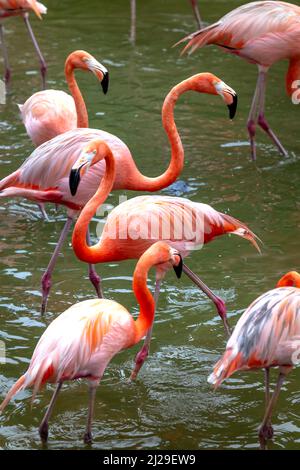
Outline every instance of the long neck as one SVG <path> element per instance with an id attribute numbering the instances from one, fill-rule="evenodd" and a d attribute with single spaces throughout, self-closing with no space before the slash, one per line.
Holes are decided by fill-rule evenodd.
<path id="1" fill-rule="evenodd" d="M 174 119 L 174 107 L 180 95 L 189 90 L 193 89 L 190 80 L 188 79 L 175 86 L 169 93 L 165 99 L 162 109 L 162 123 L 169 140 L 171 148 L 171 158 L 170 163 L 166 171 L 158 177 L 153 178 L 145 176 L 135 167 L 129 178 L 129 184 L 128 189 L 153 192 L 164 188 L 175 182 L 183 169 L 184 161 L 184 150 Z"/>
<path id="2" fill-rule="evenodd" d="M 291 58 L 290 61 L 288 71 L 286 77 L 286 88 L 288 96 L 292 96 L 295 92 L 298 94 L 298 100 L 299 98 L 299 92 L 297 93 L 297 89 L 299 89 L 300 81 L 300 57 L 296 57 L 298 58 Z"/>
<path id="3" fill-rule="evenodd" d="M 82 211 L 75 225 L 72 237 L 72 243 L 75 254 L 81 260 L 85 262 L 92 263 L 104 262 L 110 260 L 110 253 L 106 250 L 102 249 L 101 240 L 96 244 L 92 246 L 87 245 L 87 233 L 90 221 L 95 214 L 97 210 L 104 202 L 112 189 L 115 178 L 115 160 L 109 148 L 105 145 L 107 147 L 108 151 L 105 157 L 106 165 L 106 170 L 99 187 L 97 191 L 85 206 Z"/>
<path id="4" fill-rule="evenodd" d="M 85 103 L 75 78 L 74 71 L 74 67 L 71 63 L 67 63 L 65 67 L 65 71 L 66 79 L 69 89 L 73 97 L 75 104 L 77 116 L 77 128 L 85 128 L 89 127 L 88 115 Z"/>
<path id="5" fill-rule="evenodd" d="M 152 295 L 149 290 L 147 286 L 147 278 L 148 272 L 153 263 L 149 262 L 149 259 L 144 262 L 139 261 L 135 270 L 133 280 L 133 288 L 134 294 L 139 304 L 140 308 L 139 314 L 137 319 L 135 322 L 135 343 L 139 342 L 147 332 L 153 323 L 155 311 L 155 303 Z"/>

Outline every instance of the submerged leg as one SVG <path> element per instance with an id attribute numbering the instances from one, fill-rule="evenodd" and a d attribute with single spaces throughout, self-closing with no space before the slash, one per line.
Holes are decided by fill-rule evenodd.
<path id="1" fill-rule="evenodd" d="M 2 24 L 0 24 L 0 35 L 2 50 L 3 54 L 5 71 L 4 72 L 4 78 L 7 89 L 8 88 L 10 81 L 11 75 L 11 71 L 8 58 L 8 54 L 4 38 L 4 29 Z"/>
<path id="2" fill-rule="evenodd" d="M 268 406 L 270 401 L 270 370 L 269 368 L 265 368 L 264 370 L 265 376 L 265 408 L 267 409 Z M 267 437 L 267 439 L 271 439 L 273 436 L 273 428 L 271 424 L 271 419 L 266 423 L 265 430 L 265 434 Z"/>
<path id="3" fill-rule="evenodd" d="M 46 80 L 47 66 L 44 58 L 42 54 L 37 41 L 34 34 L 29 21 L 29 14 L 26 12 L 22 14 L 24 21 L 34 46 L 40 61 L 40 70 L 42 78 L 43 89 L 47 88 L 46 87 Z"/>
<path id="4" fill-rule="evenodd" d="M 49 220 L 47 213 L 45 209 L 44 203 L 38 203 L 38 206 L 40 210 L 44 220 L 50 221 Z"/>
<path id="5" fill-rule="evenodd" d="M 93 419 L 94 411 L 94 407 L 96 392 L 98 384 L 98 382 L 94 383 L 90 383 L 89 388 L 89 404 L 88 415 L 87 420 L 86 431 L 84 435 L 84 443 L 87 444 L 91 444 L 92 442 L 92 435 L 91 428 Z"/>
<path id="6" fill-rule="evenodd" d="M 266 440 L 271 438 L 273 435 L 273 431 L 271 434 L 270 428 L 272 428 L 271 423 L 272 413 L 278 399 L 279 394 L 283 383 L 285 379 L 287 374 L 281 370 L 280 371 L 278 377 L 277 383 L 273 394 L 267 405 L 263 421 L 259 429 L 259 439 L 262 447 L 265 448 Z"/>
<path id="7" fill-rule="evenodd" d="M 97 273 L 94 265 L 93 264 L 89 264 L 89 278 L 95 289 L 97 294 L 98 298 L 103 298 L 102 282 L 100 277 Z M 88 228 L 87 235 L 87 243 L 90 247 L 92 245 L 90 237 L 90 233 Z"/>
<path id="8" fill-rule="evenodd" d="M 281 143 L 278 138 L 270 127 L 265 117 L 265 104 L 266 82 L 266 72 L 260 72 L 261 76 L 259 103 L 258 116 L 258 123 L 260 127 L 264 130 L 273 142 L 283 156 L 287 157 L 288 153 Z"/>
<path id="9" fill-rule="evenodd" d="M 202 29 L 203 27 L 203 23 L 201 18 L 197 0 L 190 0 L 191 5 L 193 9 L 193 10 L 199 29 Z"/>
<path id="10" fill-rule="evenodd" d="M 72 224 L 73 220 L 71 217 L 68 217 L 64 227 L 62 231 L 57 244 L 51 258 L 47 268 L 45 272 L 42 277 L 41 284 L 42 282 L 42 297 L 41 314 L 44 314 L 46 309 L 47 303 L 48 298 L 52 283 L 51 281 L 52 273 L 63 244 L 66 238 Z"/>
<path id="11" fill-rule="evenodd" d="M 42 441 L 43 442 L 47 442 L 48 436 L 48 423 L 52 413 L 57 397 L 62 385 L 62 382 L 59 382 L 53 394 L 50 402 L 46 412 L 43 418 L 39 427 L 39 434 Z"/>
<path id="12" fill-rule="evenodd" d="M 130 4 L 131 10 L 131 21 L 130 36 L 130 40 L 133 45 L 135 45 L 136 37 L 136 0 L 131 0 Z"/>
<path id="13" fill-rule="evenodd" d="M 259 69 L 258 77 L 256 86 L 251 106 L 248 118 L 247 126 L 249 137 L 251 149 L 251 155 L 254 162 L 256 159 L 256 144 L 255 140 L 256 130 L 256 125 L 258 108 L 262 85 L 263 75 L 267 72 L 263 72 Z"/>
<path id="14" fill-rule="evenodd" d="M 227 335 L 230 336 L 231 332 L 227 319 L 225 302 L 219 297 L 212 292 L 211 290 L 199 277 L 184 264 L 183 265 L 183 271 L 192 281 L 194 283 L 206 294 L 208 298 L 210 298 L 215 305 L 217 309 L 218 313 L 221 318 L 223 322 L 224 328 Z"/>
<path id="15" fill-rule="evenodd" d="M 137 354 L 135 360 L 135 366 L 131 374 L 130 379 L 131 380 L 135 380 L 142 366 L 149 354 L 150 349 L 150 345 L 152 336 L 153 326 L 154 320 L 151 327 L 148 331 L 143 345 L 141 349 Z M 160 288 L 162 280 L 160 279 L 156 279 L 154 298 L 155 304 L 155 312 L 157 306 L 160 290 Z"/>

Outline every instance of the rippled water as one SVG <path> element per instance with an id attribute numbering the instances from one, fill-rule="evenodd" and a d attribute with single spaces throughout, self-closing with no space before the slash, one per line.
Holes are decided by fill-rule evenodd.
<path id="1" fill-rule="evenodd" d="M 171 86 L 195 73 L 211 70 L 239 92 L 239 111 L 233 123 L 228 120 L 226 109 L 218 98 L 189 93 L 182 98 L 176 107 L 176 120 L 186 149 L 186 163 L 180 181 L 163 193 L 181 195 L 215 206 L 217 210 L 229 212 L 247 223 L 264 242 L 261 257 L 247 242 L 232 236 L 218 239 L 190 257 L 189 264 L 227 303 L 231 323 L 235 324 L 245 307 L 261 293 L 273 287 L 280 275 L 290 269 L 299 269 L 300 190 L 299 185 L 300 156 L 299 109 L 286 97 L 284 87 L 285 62 L 274 66 L 268 81 L 267 114 L 291 156 L 284 161 L 262 133 L 258 132 L 258 160 L 256 165 L 250 162 L 245 123 L 256 79 L 255 67 L 212 48 L 201 50 L 189 57 L 179 57 L 179 49 L 170 47 L 185 34 L 196 29 L 189 2 L 182 0 L 138 1 L 136 47 L 129 43 L 129 2 L 96 0 L 87 2 L 45 0 L 50 12 L 42 23 L 32 18 L 32 24 L 49 65 L 48 87 L 65 89 L 63 70 L 64 59 L 71 50 L 82 48 L 93 54 L 110 69 L 111 85 L 107 96 L 101 95 L 93 77 L 81 74 L 78 78 L 88 106 L 91 127 L 101 128 L 117 135 L 128 144 L 140 169 L 146 174 L 155 176 L 166 168 L 169 157 L 169 146 L 161 126 L 160 111 L 163 99 Z M 236 374 L 214 393 L 205 380 L 225 346 L 222 325 L 211 304 L 184 277 L 179 283 L 171 271 L 164 282 L 158 308 L 151 354 L 135 385 L 126 384 L 136 349 L 121 353 L 109 366 L 98 391 L 94 427 L 94 448 L 178 449 L 217 448 L 224 449 L 257 448 L 257 428 L 263 414 L 263 373 L 259 372 Z M 0 295 L 0 339 L 6 343 L 8 363 L 0 365 L 0 391 L 1 397 L 26 368 L 37 340 L 51 320 L 73 303 L 94 296 L 85 266 L 75 259 L 69 243 L 59 260 L 46 316 L 40 317 L 40 277 L 47 263 L 65 219 L 65 211 L 49 207 L 50 222 L 42 221 L 36 206 L 24 201 L 7 200 L 1 204 L 0 246 L 1 250 Z M 16 103 L 21 103 L 41 86 L 36 58 L 20 18 L 6 21 L 7 38 L 13 72 L 12 91 L 5 106 L 0 106 L 0 178 L 15 170 L 33 149 L 18 117 Z M 31 410 L 30 391 L 19 393 L 0 420 L 0 448 L 41 448 L 37 428 L 54 388 L 50 386 L 37 399 Z M 64 386 L 51 421 L 49 448 L 81 448 L 87 408 L 87 385 L 83 382 L 75 382 Z M 281 396 L 274 420 L 275 436 L 271 448 L 300 448 L 299 388 L 299 369 L 289 377 Z M 97 268 L 103 277 L 106 296 L 120 302 L 136 314 L 137 308 L 131 289 L 131 277 L 135 261 L 102 265 Z M 209 23 L 236 6 L 239 1 L 201 1 L 202 14 Z M 119 192 L 109 197 L 109 204 L 118 204 Z M 96 238 L 96 224 L 91 231 Z"/>

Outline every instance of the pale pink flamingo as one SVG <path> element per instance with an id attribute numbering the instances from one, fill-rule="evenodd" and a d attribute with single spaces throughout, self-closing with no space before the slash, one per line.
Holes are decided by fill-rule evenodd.
<path id="1" fill-rule="evenodd" d="M 286 376 L 299 361 L 300 353 L 300 275 L 296 272 L 289 272 L 279 280 L 275 289 L 269 291 L 262 295 L 251 304 L 240 318 L 227 344 L 225 353 L 215 366 L 213 372 L 207 380 L 216 387 L 238 370 L 244 370 L 264 368 L 266 385 L 265 389 L 266 407 L 264 418 L 259 430 L 260 442 L 264 448 L 267 439 L 273 438 L 273 429 L 271 423 L 272 412 L 277 401 L 281 387 Z M 278 381 L 272 397 L 270 397 L 269 376 L 270 367 L 279 367 Z"/>
<path id="2" fill-rule="evenodd" d="M 68 217 L 50 262 L 42 278 L 42 312 L 45 312 L 48 296 L 50 291 L 52 274 L 57 258 L 74 219 L 78 213 L 91 198 L 98 188 L 101 179 L 105 171 L 105 164 L 103 160 L 93 166 L 83 179 L 76 196 L 72 197 L 69 187 L 69 174 L 72 167 L 87 144 L 93 139 L 100 138 L 109 144 L 116 159 L 116 176 L 112 189 L 124 189 L 153 192 L 166 187 L 173 183 L 182 172 L 184 161 L 184 150 L 174 120 L 174 107 L 180 95 L 189 90 L 215 95 L 220 95 L 229 108 L 230 117 L 234 118 L 237 102 L 237 97 L 234 91 L 217 77 L 209 73 L 202 73 L 189 78 L 178 84 L 168 93 L 162 108 L 162 121 L 171 145 L 171 158 L 169 166 L 165 172 L 156 178 L 152 178 L 142 175 L 136 166 L 127 146 L 115 136 L 101 130 L 85 129 L 75 129 L 58 136 L 38 147 L 17 171 L 0 181 L 0 197 L 24 197 L 38 203 L 50 202 L 64 205 L 68 207 Z M 99 296 L 101 295 L 100 278 L 90 265 L 89 276 Z"/>
<path id="3" fill-rule="evenodd" d="M 19 105 L 23 122 L 27 132 L 34 145 L 38 146 L 54 137 L 67 131 L 79 128 L 89 127 L 88 115 L 85 103 L 75 78 L 74 73 L 75 69 L 79 69 L 92 72 L 97 78 L 101 84 L 104 94 L 108 91 L 109 77 L 107 69 L 90 54 L 82 50 L 78 50 L 69 54 L 65 62 L 65 75 L 68 86 L 72 96 L 63 91 L 50 89 L 37 92 L 27 99 L 23 105 Z"/>
<path id="4" fill-rule="evenodd" d="M 136 35 L 136 0 L 130 0 L 131 8 L 131 21 L 130 36 L 130 40 L 133 44 L 135 43 Z M 203 27 L 202 19 L 201 18 L 197 0 L 189 0 L 190 3 L 192 7 L 197 24 L 200 29 Z"/>
<path id="5" fill-rule="evenodd" d="M 11 78 L 11 71 L 9 63 L 7 50 L 4 39 L 4 32 L 2 22 L 3 19 L 13 16 L 22 16 L 37 54 L 41 65 L 40 69 L 42 78 L 43 88 L 45 88 L 46 82 L 46 78 L 47 66 L 31 27 L 29 20 L 29 11 L 31 10 L 35 12 L 37 16 L 41 19 L 41 15 L 47 13 L 47 8 L 41 3 L 34 0 L 0 0 L 0 37 L 4 60 L 5 72 L 4 76 L 6 85 L 8 86 Z"/>
<path id="6" fill-rule="evenodd" d="M 289 59 L 289 66 L 286 78 L 286 92 L 290 96 L 299 89 L 300 69 L 300 6 L 280 1 L 272 1 L 268 0 L 250 3 L 240 6 L 223 17 L 217 22 L 188 36 L 181 41 L 189 40 L 183 51 L 189 49 L 191 53 L 196 49 L 205 45 L 213 44 L 220 46 L 222 50 L 238 56 L 258 66 L 258 79 L 247 123 L 251 147 L 252 160 L 256 160 L 256 146 L 255 142 L 256 122 L 264 130 L 284 156 L 289 155 L 267 122 L 265 116 L 265 97 L 267 72 L 275 62 L 285 59 Z"/>
<path id="7" fill-rule="evenodd" d="M 75 254 L 80 260 L 89 263 L 113 262 L 140 257 L 153 243 L 161 240 L 178 250 L 184 259 L 191 251 L 198 249 L 216 237 L 228 233 L 235 234 L 248 240 L 258 249 L 254 233 L 250 231 L 246 225 L 231 216 L 218 212 L 209 205 L 193 202 L 185 198 L 164 196 L 141 196 L 133 198 L 122 203 L 111 211 L 107 218 L 100 240 L 96 245 L 90 246 L 86 241 L 90 221 L 101 205 L 106 199 L 114 185 L 116 168 L 114 154 L 99 140 L 95 140 L 87 147 L 74 166 L 70 174 L 70 185 L 72 193 L 76 192 L 79 182 L 78 174 L 84 175 L 92 165 L 104 158 L 106 165 L 106 171 L 95 194 L 82 210 L 77 221 L 73 232 L 72 243 Z M 191 271 L 187 266 L 183 264 L 183 271 L 214 303 L 223 322 L 225 330 L 229 335 L 230 332 L 226 316 L 226 308 L 224 302 L 211 291 L 196 274 Z M 131 378 L 135 379 L 149 352 L 152 331 L 150 327 L 143 347 L 136 357 L 136 363 Z M 160 285 L 168 267 L 161 266 L 156 270 L 155 305 L 158 300 Z"/>
<path id="8" fill-rule="evenodd" d="M 47 441 L 48 435 L 48 423 L 55 403 L 63 382 L 80 378 L 88 379 L 89 385 L 89 408 L 84 443 L 92 443 L 92 423 L 96 391 L 107 366 L 114 356 L 122 350 L 133 346 L 139 342 L 147 332 L 153 323 L 155 305 L 154 300 L 147 286 L 147 277 L 150 269 L 162 263 L 171 266 L 177 267 L 181 259 L 179 254 L 165 243 L 158 242 L 147 250 L 140 258 L 135 269 L 133 279 L 133 291 L 140 308 L 138 318 L 135 320 L 124 306 L 114 301 L 105 299 L 90 299 L 73 305 L 55 319 L 47 328 L 41 337 L 35 349 L 27 371 L 18 380 L 8 393 L 0 406 L 1 413 L 14 395 L 19 391 L 29 387 L 33 387 L 33 401 L 37 391 L 47 382 L 58 384 L 39 428 L 39 433 L 43 442 Z"/>

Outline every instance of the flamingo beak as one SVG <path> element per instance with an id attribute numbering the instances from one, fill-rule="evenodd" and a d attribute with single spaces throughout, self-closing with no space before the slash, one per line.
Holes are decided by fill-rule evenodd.
<path id="1" fill-rule="evenodd" d="M 70 172 L 69 179 L 69 185 L 70 191 L 72 196 L 75 196 L 81 179 L 83 176 L 88 170 L 92 162 L 93 157 L 95 156 L 95 152 L 91 152 L 89 153 L 85 153 L 79 157 L 79 158 L 75 163 L 72 168 Z"/>
<path id="2" fill-rule="evenodd" d="M 109 82 L 109 74 L 107 69 L 99 62 L 95 59 L 91 58 L 86 61 L 88 68 L 97 78 L 101 83 L 101 86 L 104 94 L 106 94 L 108 90 Z"/>
<path id="3" fill-rule="evenodd" d="M 31 3 L 31 7 L 34 12 L 41 21 L 42 19 L 42 18 L 41 14 L 39 10 L 38 4 L 37 4 L 36 0 L 33 0 Z"/>
<path id="4" fill-rule="evenodd" d="M 173 268 L 178 279 L 180 279 L 182 274 L 183 266 L 183 262 L 182 257 L 180 253 L 178 253 L 177 252 L 176 257 L 179 258 L 179 262 L 177 259 L 177 264 L 175 264 L 174 263 Z"/>
<path id="5" fill-rule="evenodd" d="M 226 104 L 229 110 L 229 116 L 231 120 L 234 118 L 236 113 L 238 101 L 238 97 L 235 91 L 225 83 L 222 81 L 215 83 L 216 92 L 222 97 Z"/>

